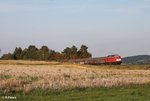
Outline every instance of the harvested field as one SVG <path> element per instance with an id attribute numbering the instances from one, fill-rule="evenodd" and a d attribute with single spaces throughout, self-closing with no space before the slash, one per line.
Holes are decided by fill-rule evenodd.
<path id="1" fill-rule="evenodd" d="M 45 90 L 46 89 L 61 90 L 79 88 L 92 87 L 107 87 L 127 85 L 134 84 L 150 84 L 150 72 L 149 65 L 143 66 L 145 65 L 137 66 L 94 66 L 84 65 L 66 64 L 46 62 L 45 64 L 38 64 L 38 60 L 35 64 L 32 60 L 32 65 L 30 61 L 21 61 L 22 64 L 19 63 L 21 62 L 17 62 L 17 63 L 13 61 L 14 65 L 8 64 L 7 65 L 7 61 L 4 61 L 4 64 L 1 60 L 0 65 L 0 91 L 4 93 L 11 92 L 17 92 L 21 91 L 22 92 L 27 93 L 35 89 L 41 89 Z"/>

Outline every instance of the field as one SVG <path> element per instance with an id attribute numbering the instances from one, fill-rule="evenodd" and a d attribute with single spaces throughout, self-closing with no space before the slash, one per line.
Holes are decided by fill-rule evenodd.
<path id="1" fill-rule="evenodd" d="M 54 99 L 51 101 L 61 101 L 64 97 L 64 100 L 70 101 L 75 100 L 79 100 L 83 101 L 85 99 L 89 101 L 93 99 L 99 101 L 102 97 L 101 101 L 110 101 L 112 97 L 115 97 L 124 99 L 128 100 L 126 96 L 128 96 L 131 101 L 138 101 L 138 96 L 142 95 L 139 101 L 148 101 L 147 98 L 150 98 L 150 65 L 133 65 L 107 66 L 103 65 L 99 66 L 81 65 L 65 63 L 54 62 L 34 61 L 15 61 L 0 61 L 0 96 L 1 96 L 0 100 L 9 99 L 9 95 L 16 96 L 20 98 L 33 98 L 36 96 L 36 98 L 41 99 Z M 121 101 L 114 98 L 111 100 L 117 101 Z M 107 98 L 108 94 L 109 100 L 102 98 Z M 43 98 L 40 97 L 43 96 Z"/>

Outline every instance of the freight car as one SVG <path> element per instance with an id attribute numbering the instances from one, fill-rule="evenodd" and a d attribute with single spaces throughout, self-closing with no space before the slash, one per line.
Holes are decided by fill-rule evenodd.
<path id="1" fill-rule="evenodd" d="M 121 56 L 117 55 L 109 55 L 105 57 L 103 57 L 91 58 L 77 59 L 72 59 L 67 62 L 75 63 L 84 64 L 97 65 L 105 64 L 110 65 L 110 64 L 113 65 L 120 65 L 122 62 Z"/>

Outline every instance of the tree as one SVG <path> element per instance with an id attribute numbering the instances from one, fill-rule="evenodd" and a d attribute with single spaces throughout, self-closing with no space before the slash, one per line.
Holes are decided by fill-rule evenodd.
<path id="1" fill-rule="evenodd" d="M 73 45 L 71 48 L 71 52 L 72 54 L 76 54 L 78 49 L 77 48 L 77 47 Z"/>
<path id="2" fill-rule="evenodd" d="M 21 56 L 23 60 L 27 59 L 27 53 L 28 49 L 26 47 L 22 52 Z"/>
<path id="3" fill-rule="evenodd" d="M 71 48 L 67 47 L 63 50 L 62 54 L 64 55 L 64 58 L 69 59 L 71 58 L 71 54 L 72 52 Z"/>
<path id="4" fill-rule="evenodd" d="M 86 45 L 82 45 L 80 49 L 81 52 L 83 53 L 87 53 L 87 51 L 88 47 Z"/>
<path id="5" fill-rule="evenodd" d="M 23 54 L 24 54 L 23 58 L 29 60 L 27 59 L 32 60 L 38 60 L 38 56 L 39 58 L 38 53 L 38 48 L 35 47 L 37 46 L 31 45 L 27 48 L 29 49 L 24 50 Z"/>
<path id="6" fill-rule="evenodd" d="M 76 46 L 73 45 L 71 48 L 71 59 L 75 59 L 78 58 L 78 53 L 77 55 L 78 50 Z"/>
<path id="7" fill-rule="evenodd" d="M 22 55 L 22 50 L 19 46 L 19 48 L 16 48 L 13 54 L 14 59 L 18 60 L 23 58 Z"/>
<path id="8" fill-rule="evenodd" d="M 0 50 L 0 55 L 1 53 L 1 48 Z M 1 56 L 0 59 L 2 58 Z"/>
<path id="9" fill-rule="evenodd" d="M 50 55 L 49 60 L 59 60 L 63 59 L 63 54 L 62 54 L 58 52 L 53 51 L 55 50 L 50 50 Z"/>
<path id="10" fill-rule="evenodd" d="M 39 51 L 40 55 L 39 59 L 42 60 L 48 60 L 49 58 L 49 54 L 50 56 L 49 51 L 49 50 L 47 46 L 42 46 L 40 50 L 39 49 L 40 53 Z"/>
<path id="11" fill-rule="evenodd" d="M 80 50 L 78 52 L 79 57 L 82 58 L 88 58 L 92 56 L 91 53 L 90 53 L 86 50 L 89 48 L 85 45 L 81 45 Z"/>
<path id="12" fill-rule="evenodd" d="M 20 47 L 16 47 L 13 53 L 14 54 L 8 53 L 9 54 L 4 54 L 2 57 L 2 59 L 13 59 L 20 60 L 18 59 L 31 60 L 54 60 L 69 59 L 85 58 L 91 57 L 91 55 L 88 51 L 87 49 L 89 48 L 85 45 L 82 45 L 79 50 L 78 50 L 76 46 L 73 45 L 70 49 L 70 47 L 66 47 L 63 51 L 64 52 L 59 53 L 61 52 L 57 52 L 53 50 L 48 50 L 50 49 L 46 46 L 43 46 L 39 49 L 35 47 L 37 46 L 33 45 L 30 45 L 29 47 L 22 50 Z"/>
<path id="13" fill-rule="evenodd" d="M 6 54 L 3 54 L 2 59 L 5 60 L 13 60 L 14 59 L 12 54 L 10 53 Z"/>

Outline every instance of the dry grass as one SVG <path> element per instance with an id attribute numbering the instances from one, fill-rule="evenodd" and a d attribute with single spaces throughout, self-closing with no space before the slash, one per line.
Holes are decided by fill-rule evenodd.
<path id="1" fill-rule="evenodd" d="M 125 85 L 134 84 L 150 84 L 150 70 L 148 69 L 134 69 L 130 69 L 133 67 L 128 65 L 129 69 L 125 68 L 121 69 L 120 68 L 124 66 L 118 66 L 116 70 L 116 66 L 92 66 L 80 65 L 66 64 L 62 64 L 55 62 L 42 62 L 42 64 L 38 61 L 32 62 L 34 61 L 0 61 L 0 90 L 7 93 L 8 92 L 13 92 L 22 91 L 26 93 L 30 92 L 31 90 L 39 88 L 42 89 L 57 89 L 59 90 L 70 89 L 78 87 L 108 87 Z M 146 68 L 150 66 L 145 66 Z M 22 63 L 20 66 L 20 62 Z"/>
<path id="2" fill-rule="evenodd" d="M 36 61 L 22 60 L 16 60 L 18 61 L 14 60 L 0 60 L 0 64 L 6 65 L 10 64 L 11 65 L 55 65 L 59 64 L 59 62 L 55 62 L 54 60 L 54 62 L 40 61 Z"/>

